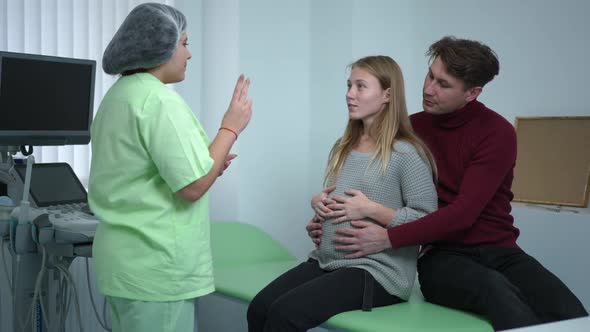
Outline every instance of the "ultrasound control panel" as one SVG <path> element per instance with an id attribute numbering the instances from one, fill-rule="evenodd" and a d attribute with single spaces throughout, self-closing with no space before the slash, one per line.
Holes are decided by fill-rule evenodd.
<path id="1" fill-rule="evenodd" d="M 40 228 L 41 242 L 48 241 L 54 241 L 58 243 L 81 243 L 92 242 L 98 223 L 88 206 L 86 190 L 68 163 L 41 163 L 33 165 L 32 169 L 29 195 L 31 206 L 45 211 L 46 215 L 35 221 Z M 17 184 L 12 190 L 17 202 L 22 198 L 23 183 L 25 182 L 26 164 L 15 164 L 14 169 Z"/>

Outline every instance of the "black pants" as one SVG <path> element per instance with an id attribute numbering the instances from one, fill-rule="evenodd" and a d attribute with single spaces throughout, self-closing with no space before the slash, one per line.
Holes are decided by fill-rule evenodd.
<path id="1" fill-rule="evenodd" d="M 430 302 L 450 307 L 474 312 L 488 318 L 495 330 L 501 330 L 585 316 L 589 315 L 581 303 L 571 291 L 554 275 L 533 258 L 518 248 L 485 247 L 479 248 L 444 249 L 434 247 L 418 260 L 419 279 L 424 297 Z"/>
<path id="2" fill-rule="evenodd" d="M 390 294 L 364 270 L 356 268 L 344 268 L 329 272 L 321 269 L 318 265 L 317 261 L 310 259 L 285 273 L 273 281 L 257 294 L 249 305 L 247 314 L 249 331 L 304 331 L 317 326 L 338 313 L 362 308 L 366 281 L 369 280 L 373 287 L 372 306 L 377 307 L 403 302 L 400 298 Z"/>

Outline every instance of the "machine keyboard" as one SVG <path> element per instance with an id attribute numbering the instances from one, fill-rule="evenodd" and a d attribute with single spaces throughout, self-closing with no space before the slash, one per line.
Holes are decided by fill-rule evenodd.
<path id="1" fill-rule="evenodd" d="M 87 203 L 73 203 L 69 204 L 55 205 L 47 207 L 48 212 L 54 214 L 65 214 L 79 212 L 92 216 L 93 214 L 89 207 Z"/>

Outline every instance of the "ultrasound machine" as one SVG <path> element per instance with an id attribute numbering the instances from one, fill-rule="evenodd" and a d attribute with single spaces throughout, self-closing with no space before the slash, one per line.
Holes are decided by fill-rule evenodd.
<path id="1" fill-rule="evenodd" d="M 37 230 L 38 236 L 38 242 L 42 244 L 54 242 L 64 244 L 91 243 L 97 226 L 97 221 L 88 207 L 86 190 L 68 163 L 44 163 L 42 164 L 32 164 L 32 168 L 29 195 L 30 205 L 43 212 L 40 216 L 32 221 Z M 9 188 L 15 191 L 7 193 L 11 197 L 22 197 L 26 176 L 26 164 L 19 164 L 14 166 L 13 171 L 15 179 L 14 185 Z M 17 217 L 18 212 L 12 212 Z"/>
<path id="2" fill-rule="evenodd" d="M 90 60 L 0 51 L 0 252 L 7 283 L 1 285 L 2 299 L 9 293 L 12 299 L 12 326 L 14 331 L 63 331 L 71 290 L 76 293 L 75 285 L 64 288 L 64 280 L 72 280 L 68 268 L 75 257 L 92 257 L 92 244 L 98 221 L 88 207 L 87 191 L 69 164 L 64 162 L 34 163 L 33 146 L 53 146 L 89 143 L 94 104 L 95 60 Z M 1 317 L 3 332 L 8 317 Z M 12 263 L 8 273 L 7 255 Z M 80 312 L 78 303 L 78 320 L 81 321 Z"/>

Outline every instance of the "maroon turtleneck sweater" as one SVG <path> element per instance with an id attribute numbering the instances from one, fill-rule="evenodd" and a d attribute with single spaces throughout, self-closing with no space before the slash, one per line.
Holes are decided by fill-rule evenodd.
<path id="1" fill-rule="evenodd" d="M 472 101 L 463 108 L 447 114 L 434 115 L 423 112 L 412 115 L 411 120 L 415 131 L 425 142 L 435 157 L 438 171 L 437 189 L 439 202 L 439 210 L 413 222 L 387 229 L 392 247 L 397 248 L 412 245 L 428 244 L 457 247 L 474 246 L 494 246 L 515 247 L 519 231 L 513 224 L 510 202 L 513 197 L 511 187 L 516 156 L 516 135 L 513 126 L 501 116 L 478 101 Z"/>

